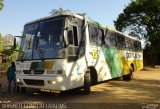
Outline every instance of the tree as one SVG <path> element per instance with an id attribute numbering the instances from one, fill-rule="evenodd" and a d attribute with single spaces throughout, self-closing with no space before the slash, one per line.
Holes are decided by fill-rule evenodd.
<path id="1" fill-rule="evenodd" d="M 69 15 L 70 11 L 71 10 L 65 10 L 62 8 L 58 8 L 60 9 L 53 9 L 50 13 L 51 15 L 55 15 L 59 14 L 68 13 Z"/>
<path id="2" fill-rule="evenodd" d="M 16 52 L 13 44 L 14 43 L 14 39 L 13 35 L 9 34 L 7 34 L 7 35 L 2 37 L 2 48 L 3 48 L 1 52 L 1 53 L 5 55 L 4 56 L 6 60 L 5 67 L 7 67 L 11 62 L 16 60 L 17 54 L 17 50 Z M 18 44 L 17 47 L 18 49 Z"/>
<path id="3" fill-rule="evenodd" d="M 2 50 L 2 37 L 0 33 L 0 54 Z"/>
<path id="4" fill-rule="evenodd" d="M 130 35 L 138 37 L 145 39 L 147 43 L 149 42 L 151 43 L 149 47 L 150 47 L 151 59 L 151 64 L 154 66 L 155 55 L 160 51 L 160 43 L 159 45 L 160 39 L 160 0 L 151 0 L 153 1 L 147 0 L 132 0 L 131 3 L 128 4 L 123 11 L 123 13 L 119 14 L 119 15 L 116 21 L 114 21 L 115 26 L 117 30 L 124 32 L 126 31 L 129 32 Z M 147 47 L 148 49 L 148 46 Z"/>
<path id="5" fill-rule="evenodd" d="M 2 43 L 1 32 L 0 35 L 0 53 L 2 50 Z M 4 5 L 3 4 L 3 0 L 0 0 L 0 9 L 1 11 Z"/>
<path id="6" fill-rule="evenodd" d="M 3 4 L 3 0 L 0 0 L 0 9 L 1 11 L 4 5 Z"/>

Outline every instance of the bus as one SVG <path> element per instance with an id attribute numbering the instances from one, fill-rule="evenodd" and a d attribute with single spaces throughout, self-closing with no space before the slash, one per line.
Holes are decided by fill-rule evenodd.
<path id="1" fill-rule="evenodd" d="M 18 57 L 16 61 L 16 78 L 17 84 L 19 89 L 32 88 L 45 90 L 60 91 L 64 91 L 77 88 L 81 88 L 85 94 L 89 94 L 91 90 L 91 86 L 99 82 L 109 80 L 115 78 L 121 77 L 125 80 L 131 80 L 133 76 L 132 72 L 138 71 L 143 68 L 143 55 L 141 47 L 141 43 L 138 39 L 124 34 L 120 32 L 102 25 L 94 21 L 87 18 L 83 15 L 79 13 L 60 13 L 51 16 L 39 19 L 29 22 L 24 25 L 24 29 L 23 34 L 21 37 L 21 41 L 19 53 Z"/>

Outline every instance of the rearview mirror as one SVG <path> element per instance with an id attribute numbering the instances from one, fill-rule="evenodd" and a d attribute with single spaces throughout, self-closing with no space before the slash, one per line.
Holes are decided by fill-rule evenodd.
<path id="1" fill-rule="evenodd" d="M 13 44 L 15 50 L 16 48 L 16 38 L 14 36 L 14 46 Z"/>
<path id="2" fill-rule="evenodd" d="M 17 38 L 22 38 L 22 36 L 14 36 L 14 46 L 13 44 L 14 49 L 16 49 L 17 41 L 16 37 Z"/>

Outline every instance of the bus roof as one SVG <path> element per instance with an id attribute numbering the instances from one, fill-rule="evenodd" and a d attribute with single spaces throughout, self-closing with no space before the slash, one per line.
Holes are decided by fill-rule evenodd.
<path id="1" fill-rule="evenodd" d="M 135 40 L 140 41 L 137 37 L 133 37 L 128 35 L 116 30 L 117 29 L 110 28 L 112 27 L 107 27 L 107 29 L 111 31 L 119 34 L 132 39 Z"/>
<path id="2" fill-rule="evenodd" d="M 78 13 L 59 13 L 61 14 L 56 14 L 45 17 L 34 20 L 26 23 L 25 25 L 39 21 L 51 18 L 63 16 L 74 16 L 80 19 L 84 19 L 83 16 Z"/>
<path id="3" fill-rule="evenodd" d="M 125 36 L 130 38 L 134 40 L 140 41 L 137 37 L 133 37 L 123 33 L 119 31 L 117 31 L 117 30 L 107 26 L 101 24 L 97 22 L 90 18 L 91 17 L 86 18 L 84 14 L 78 13 L 70 13 L 66 12 L 68 13 L 63 13 L 55 14 L 45 17 L 34 20 L 26 23 L 25 25 L 36 22 L 47 19 L 61 16 L 73 16 L 78 18 L 82 20 L 84 19 L 88 20 L 86 21 L 88 22 L 95 25 L 100 27 L 111 31 Z"/>

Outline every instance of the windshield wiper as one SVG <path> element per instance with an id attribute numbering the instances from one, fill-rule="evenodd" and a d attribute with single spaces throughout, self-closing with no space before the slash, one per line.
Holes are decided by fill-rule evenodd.
<path id="1" fill-rule="evenodd" d="M 38 53 L 41 60 L 44 61 L 44 56 L 45 50 L 40 43 L 37 42 L 39 42 L 39 38 L 37 39 L 36 48 L 38 49 Z M 40 47 L 37 47 L 38 46 Z"/>
<path id="2" fill-rule="evenodd" d="M 38 53 L 41 60 L 44 61 L 44 57 L 45 49 L 42 47 L 38 47 Z"/>

